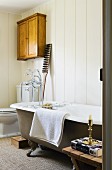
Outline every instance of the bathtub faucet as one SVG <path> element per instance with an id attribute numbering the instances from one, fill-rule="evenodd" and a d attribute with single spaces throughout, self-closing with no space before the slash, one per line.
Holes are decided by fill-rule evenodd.
<path id="1" fill-rule="evenodd" d="M 42 91 L 42 80 L 40 72 L 37 68 L 35 71 L 34 69 L 32 76 L 31 75 L 31 80 L 28 81 L 28 84 L 31 84 L 33 88 L 37 88 L 38 89 L 39 87 L 39 106 L 41 101 L 42 106 L 43 104 Z M 32 90 L 32 96 L 34 96 L 34 90 Z"/>
<path id="2" fill-rule="evenodd" d="M 43 105 L 43 101 L 42 92 L 42 78 L 39 70 L 37 69 L 35 69 L 34 72 L 33 76 L 34 82 L 35 83 L 36 83 L 38 87 L 39 85 L 39 103 L 40 105 L 40 100 L 42 105 Z M 37 81 L 36 79 L 37 77 Z"/>
<path id="3" fill-rule="evenodd" d="M 43 106 L 42 93 L 42 82 L 40 78 L 40 81 L 38 81 L 33 78 L 31 81 L 31 83 L 34 90 L 34 88 L 38 89 L 39 87 L 39 105 L 42 104 Z M 34 92 L 32 91 L 33 94 L 32 94 L 34 97 Z M 40 102 L 41 102 L 41 103 L 40 104 Z"/>
<path id="4" fill-rule="evenodd" d="M 36 70 L 37 74 L 34 74 L 33 72 L 33 77 L 36 81 L 35 77 L 36 78 L 37 76 L 39 84 L 41 81 L 42 83 L 42 80 L 40 72 L 37 68 Z"/>

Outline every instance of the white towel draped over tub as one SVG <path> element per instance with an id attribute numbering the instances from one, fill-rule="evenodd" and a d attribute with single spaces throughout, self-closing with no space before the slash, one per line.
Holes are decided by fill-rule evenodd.
<path id="1" fill-rule="evenodd" d="M 56 110 L 52 110 L 43 108 L 38 108 L 34 114 L 34 116 L 32 122 L 30 133 L 31 138 L 32 137 L 35 137 L 41 140 L 43 140 L 52 144 L 58 147 L 61 141 L 63 133 L 64 121 L 66 117 L 68 114 L 63 111 Z"/>

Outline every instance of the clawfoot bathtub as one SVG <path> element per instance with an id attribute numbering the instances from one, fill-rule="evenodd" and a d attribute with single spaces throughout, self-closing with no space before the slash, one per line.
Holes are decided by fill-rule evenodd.
<path id="1" fill-rule="evenodd" d="M 71 144 L 71 140 L 73 140 L 77 138 L 86 137 L 88 136 L 88 119 L 90 114 L 92 114 L 93 120 L 93 138 L 100 140 L 102 140 L 102 118 L 101 107 L 99 106 L 95 106 L 76 104 L 72 104 L 60 108 L 63 108 L 60 110 L 65 110 L 65 111 L 70 113 L 70 115 L 66 120 L 65 118 L 63 134 L 61 142 L 59 146 L 59 147 L 54 146 L 54 145 L 30 136 L 29 135 L 33 117 L 34 115 L 35 110 L 34 103 L 32 104 L 32 108 L 31 106 L 31 102 L 29 106 L 28 102 L 25 107 L 24 105 L 22 108 L 22 104 L 15 104 L 11 105 L 11 107 L 16 108 L 18 116 L 19 126 L 20 131 L 22 136 L 23 137 L 33 142 L 58 151 L 62 152 L 62 148 L 70 145 Z"/>

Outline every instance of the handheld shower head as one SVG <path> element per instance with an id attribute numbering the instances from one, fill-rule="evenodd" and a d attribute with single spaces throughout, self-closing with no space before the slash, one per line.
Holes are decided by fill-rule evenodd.
<path id="1" fill-rule="evenodd" d="M 45 88 L 47 73 L 48 75 L 48 69 L 50 61 L 51 53 L 52 48 L 52 44 L 46 44 L 45 51 L 45 53 L 43 63 L 42 74 L 43 72 L 43 101 L 44 99 Z"/>
<path id="2" fill-rule="evenodd" d="M 48 68 L 50 60 L 51 54 L 51 52 L 52 44 L 47 44 L 45 50 L 45 52 L 43 64 L 42 73 L 48 73 Z"/>

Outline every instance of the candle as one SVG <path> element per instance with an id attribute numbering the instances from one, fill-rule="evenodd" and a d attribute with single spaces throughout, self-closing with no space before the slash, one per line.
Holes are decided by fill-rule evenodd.
<path id="1" fill-rule="evenodd" d="M 92 120 L 92 115 L 89 115 L 89 120 Z"/>

